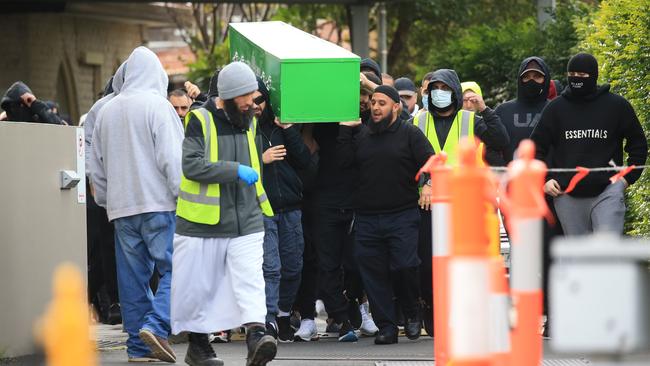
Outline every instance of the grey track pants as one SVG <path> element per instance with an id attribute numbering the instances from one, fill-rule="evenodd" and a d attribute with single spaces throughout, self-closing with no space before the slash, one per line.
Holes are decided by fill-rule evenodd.
<path id="1" fill-rule="evenodd" d="M 587 234 L 593 232 L 612 232 L 618 234 L 622 234 L 623 230 L 625 213 L 626 209 L 624 199 L 625 182 L 619 180 L 615 183 L 610 185 L 599 195 L 595 197 L 579 198 L 568 195 L 562 195 L 554 198 L 554 205 L 561 225 L 566 235 L 570 236 Z"/>

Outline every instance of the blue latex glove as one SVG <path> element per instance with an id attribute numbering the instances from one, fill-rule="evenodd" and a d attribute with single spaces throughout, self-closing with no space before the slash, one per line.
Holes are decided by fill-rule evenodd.
<path id="1" fill-rule="evenodd" d="M 250 186 L 257 182 L 258 179 L 258 175 L 256 171 L 252 168 L 248 166 L 240 164 L 238 168 L 238 177 L 245 182 Z"/>

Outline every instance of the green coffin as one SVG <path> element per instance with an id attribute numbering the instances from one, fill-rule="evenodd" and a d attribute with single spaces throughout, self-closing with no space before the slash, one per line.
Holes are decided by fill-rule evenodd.
<path id="1" fill-rule="evenodd" d="M 229 29 L 230 54 L 232 61 L 242 61 L 251 66 L 255 73 L 263 79 L 270 92 L 272 105 L 275 113 L 283 123 L 335 122 L 355 120 L 359 118 L 359 81 L 360 57 L 330 42 L 321 39 L 282 22 L 265 22 L 231 23 Z"/>

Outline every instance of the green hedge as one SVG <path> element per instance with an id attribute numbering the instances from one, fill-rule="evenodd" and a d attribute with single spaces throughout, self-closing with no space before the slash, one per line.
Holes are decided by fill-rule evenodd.
<path id="1" fill-rule="evenodd" d="M 614 92 L 622 95 L 632 103 L 648 137 L 650 128 L 650 0 L 604 0 L 593 16 L 592 21 L 579 28 L 584 42 L 579 45 L 580 49 L 595 55 L 599 62 L 601 83 L 610 83 Z M 641 179 L 627 191 L 628 216 L 626 220 L 626 232 L 631 235 L 644 236 L 650 235 L 650 176 L 646 169 Z"/>

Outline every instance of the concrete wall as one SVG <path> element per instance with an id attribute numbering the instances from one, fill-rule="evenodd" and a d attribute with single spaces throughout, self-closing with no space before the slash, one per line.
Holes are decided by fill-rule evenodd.
<path id="1" fill-rule="evenodd" d="M 76 127 L 7 122 L 0 124 L 0 235 L 0 354 L 11 357 L 33 353 L 33 323 L 44 311 L 51 298 L 52 290 L 51 277 L 56 266 L 63 262 L 73 262 L 85 275 L 87 266 L 85 204 L 78 202 L 77 189 L 60 190 L 59 170 L 77 170 L 77 140 Z"/>
<path id="2" fill-rule="evenodd" d="M 17 79 L 26 82 L 32 89 L 37 98 L 44 100 L 55 100 L 61 104 L 61 109 L 71 115 L 76 125 L 80 115 L 86 113 L 93 103 L 98 92 L 122 61 L 126 59 L 132 50 L 143 43 L 143 26 L 136 23 L 113 20 L 106 20 L 63 13 L 46 13 L 42 14 L 22 14 L 0 15 L 0 48 L 2 52 L 0 59 L 0 95 Z"/>

